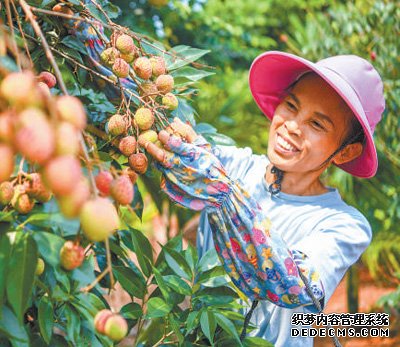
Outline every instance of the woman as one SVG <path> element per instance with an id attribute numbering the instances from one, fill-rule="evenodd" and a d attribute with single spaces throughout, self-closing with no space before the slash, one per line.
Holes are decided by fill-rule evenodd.
<path id="1" fill-rule="evenodd" d="M 337 56 L 325 59 L 315 64 L 302 58 L 282 52 L 267 52 L 256 58 L 250 70 L 250 89 L 261 110 L 272 121 L 269 134 L 268 155 L 254 155 L 250 149 L 218 146 L 212 148 L 189 127 L 176 120 L 171 127 L 175 135 L 163 130 L 158 136 L 166 149 L 160 149 L 151 143 L 142 143 L 150 154 L 159 162 L 158 167 L 163 173 L 162 188 L 177 203 L 195 210 L 203 210 L 198 233 L 198 246 L 201 255 L 214 246 L 234 284 L 252 300 L 261 300 L 252 317 L 252 323 L 258 328 L 251 334 L 264 338 L 278 346 L 313 346 L 312 337 L 291 337 L 292 321 L 292 313 L 318 312 L 327 302 L 347 270 L 359 257 L 371 241 L 371 230 L 368 222 L 359 211 L 342 201 L 338 191 L 323 184 L 321 174 L 332 164 L 357 177 L 370 178 L 376 174 L 378 163 L 373 138 L 374 128 L 381 118 L 384 109 L 383 86 L 379 75 L 369 62 L 357 56 Z"/>

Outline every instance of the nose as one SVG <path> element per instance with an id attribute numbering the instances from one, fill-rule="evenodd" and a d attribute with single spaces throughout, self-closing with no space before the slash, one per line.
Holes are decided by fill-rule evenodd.
<path id="1" fill-rule="evenodd" d="M 296 121 L 294 120 L 287 120 L 284 125 L 288 133 L 293 134 L 300 136 L 301 132 L 301 131 Z"/>

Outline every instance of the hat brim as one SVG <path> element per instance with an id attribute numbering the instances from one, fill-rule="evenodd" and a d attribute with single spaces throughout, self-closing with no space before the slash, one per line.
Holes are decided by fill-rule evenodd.
<path id="1" fill-rule="evenodd" d="M 287 53 L 274 51 L 270 51 L 262 54 L 255 59 L 249 71 L 249 84 L 251 92 L 257 104 L 263 113 L 270 119 L 272 119 L 276 108 L 279 104 L 286 93 L 286 89 L 302 74 L 308 71 L 313 71 L 326 81 L 343 99 L 353 112 L 362 126 L 366 137 L 366 141 L 363 147 L 363 151 L 361 155 L 350 162 L 337 166 L 356 177 L 365 178 L 373 177 L 376 173 L 378 165 L 377 153 L 373 139 L 373 134 L 368 124 L 367 118 L 360 101 L 354 89 L 340 75 L 324 66 L 313 63 L 303 58 Z"/>

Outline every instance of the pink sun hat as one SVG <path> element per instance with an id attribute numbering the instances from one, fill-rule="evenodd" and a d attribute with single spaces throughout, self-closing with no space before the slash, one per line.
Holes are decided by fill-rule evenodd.
<path id="1" fill-rule="evenodd" d="M 343 55 L 335 56 L 321 60 L 316 63 L 311 62 L 303 58 L 287 53 L 275 51 L 269 51 L 258 56 L 252 64 L 249 74 L 249 83 L 252 94 L 259 107 L 268 118 L 272 119 L 276 108 L 284 96 L 286 88 L 305 72 L 313 71 L 326 81 L 343 99 L 351 109 L 363 128 L 366 138 L 362 154 L 350 162 L 338 166 L 345 171 L 357 177 L 366 178 L 373 177 L 376 173 L 378 165 L 377 153 L 373 139 L 374 128 L 381 119 L 385 106 L 385 102 L 383 94 L 383 84 L 379 74 L 369 62 L 362 58 L 354 55 Z"/>

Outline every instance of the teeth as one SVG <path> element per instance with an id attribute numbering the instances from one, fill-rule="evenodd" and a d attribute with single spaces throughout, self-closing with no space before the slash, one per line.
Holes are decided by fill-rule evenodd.
<path id="1" fill-rule="evenodd" d="M 296 151 L 297 149 L 280 136 L 278 134 L 277 140 L 278 144 L 285 149 L 289 151 Z"/>

